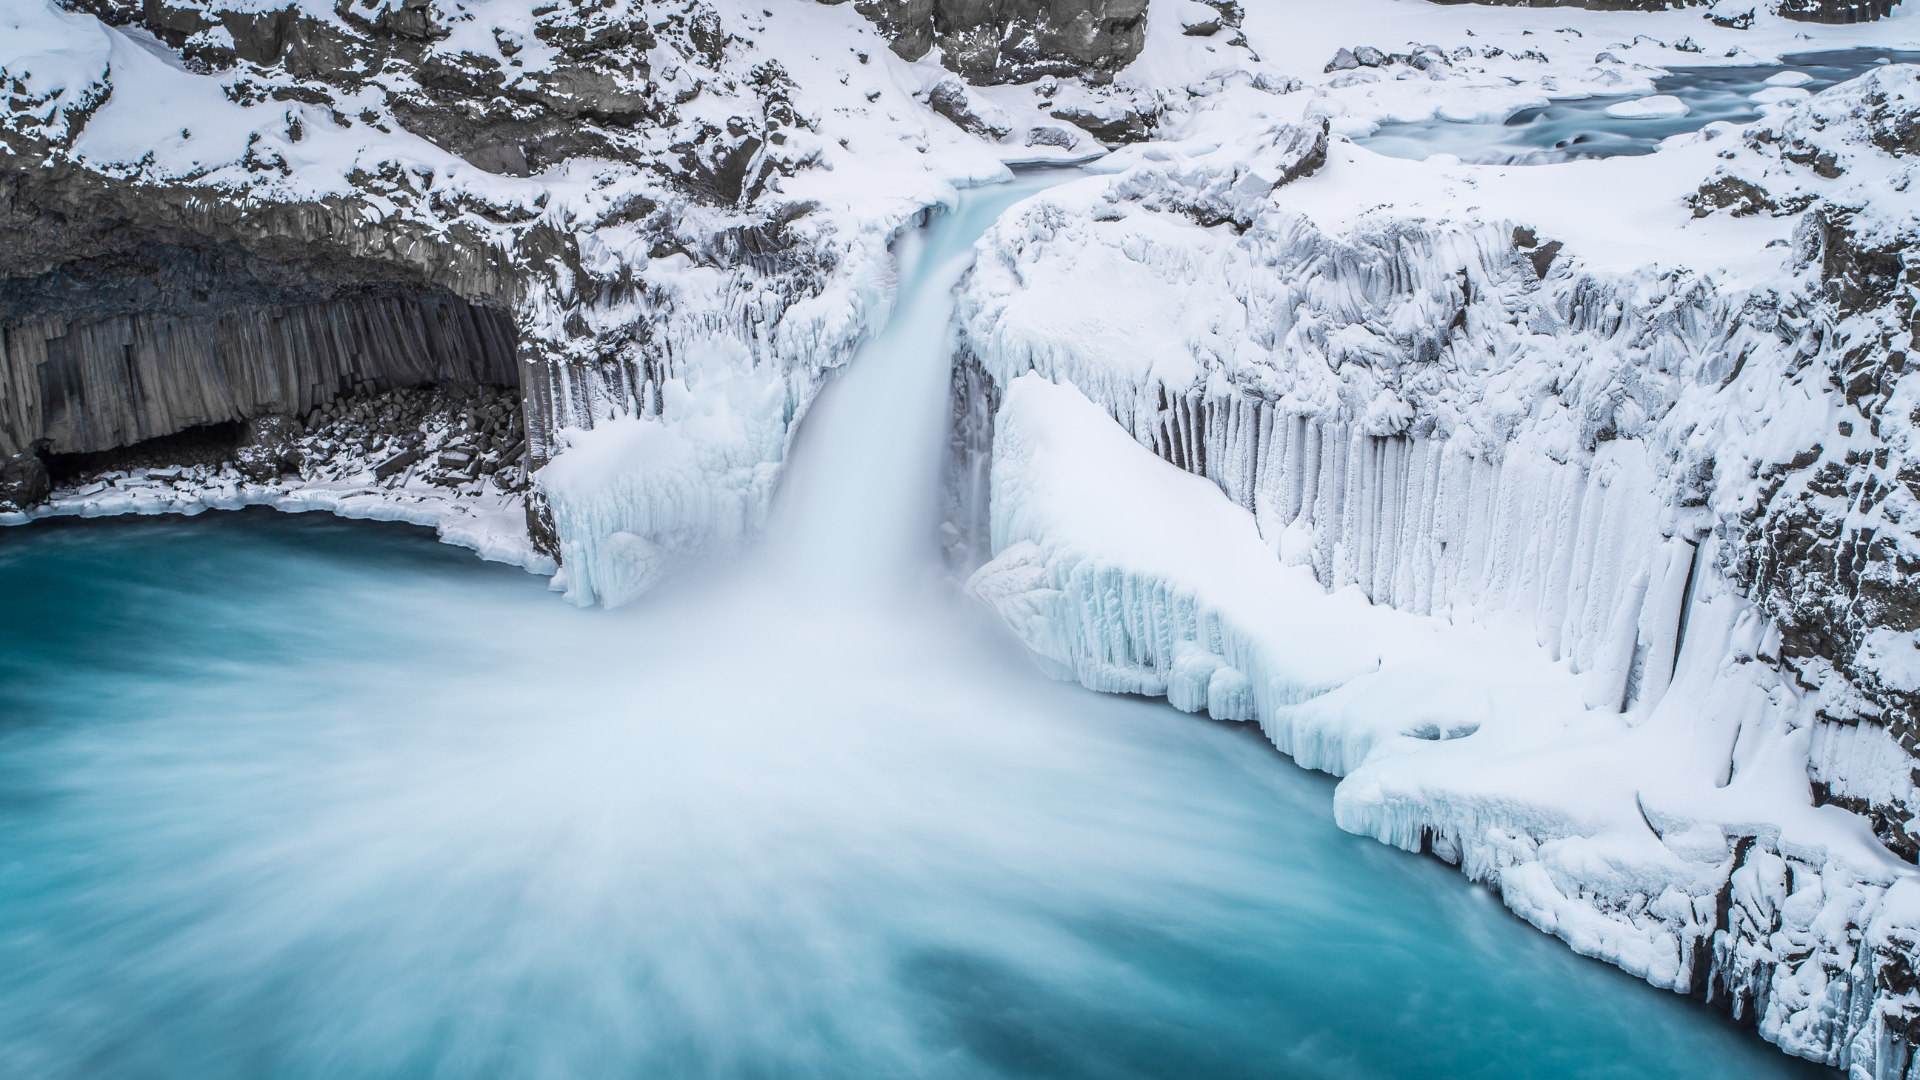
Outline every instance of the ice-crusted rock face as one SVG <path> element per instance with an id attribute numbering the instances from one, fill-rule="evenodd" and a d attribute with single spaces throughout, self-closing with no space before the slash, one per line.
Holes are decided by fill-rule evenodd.
<path id="1" fill-rule="evenodd" d="M 1894 65 L 1741 130 L 1717 124 L 1650 157 L 1514 169 L 1390 161 L 1334 139 L 1313 175 L 1277 170 L 1241 203 L 1225 203 L 1281 130 L 1195 117 L 1185 139 L 1117 152 L 1099 167 L 1115 174 L 1058 188 L 1000 223 L 961 293 L 953 547 L 987 561 L 972 582 L 1055 672 L 1102 689 L 1164 694 L 1180 707 L 1255 720 L 1300 762 L 1348 776 L 1335 800 L 1342 825 L 1458 862 L 1536 924 L 1657 983 L 1718 1001 L 1790 1051 L 1868 1076 L 1900 1074 L 1915 1044 L 1913 862 L 1911 693 L 1920 667 L 1909 578 L 1920 543 L 1902 472 L 1916 410 L 1903 380 L 1914 331 L 1912 128 L 1916 70 Z M 1400 626 L 1524 627 L 1511 664 L 1539 655 L 1561 673 L 1508 712 L 1504 675 L 1473 684 L 1470 658 L 1434 671 L 1391 643 Z M 1112 509 L 1168 466 L 1207 477 L 1245 518 L 1184 531 L 1173 523 L 1214 519 L 1184 487 L 1133 513 Z M 1093 438 L 1070 400 L 1020 387 L 1039 378 L 1074 387 L 1130 435 L 1141 459 L 1061 449 Z M 1288 568 L 1323 588 L 1421 624 L 1350 613 L 1300 592 Z M 1378 619 L 1344 657 L 1299 667 L 1359 619 Z M 1267 108 L 1230 88 L 1214 113 Z M 1298 621 L 1327 629 L 1297 641 Z"/>
<path id="2" fill-rule="evenodd" d="M 1914 341 L 1915 284 L 1909 265 L 1920 239 L 1908 187 L 1920 163 L 1920 69 L 1895 66 L 1817 95 L 1802 109 L 1748 129 L 1695 197 L 1695 213 L 1799 215 L 1792 257 L 1803 287 L 1783 296 L 1776 307 L 1744 311 L 1747 322 L 1774 333 L 1750 347 L 1783 355 L 1790 378 L 1819 378 L 1839 411 L 1831 430 L 1789 456 L 1747 464 L 1758 487 L 1749 488 L 1737 515 L 1716 523 L 1728 540 L 1723 567 L 1776 623 L 1782 636 L 1780 656 L 1816 683 L 1830 667 L 1846 680 L 1825 717 L 1837 724 L 1873 720 L 1910 755 L 1920 748 L 1913 665 L 1892 644 L 1920 627 L 1920 459 L 1911 459 L 1914 425 L 1920 421 L 1920 386 L 1905 378 Z M 1907 825 L 1916 806 L 1910 781 L 1868 797 L 1843 780 L 1823 779 L 1824 793 L 1872 814 L 1881 837 L 1910 860 L 1920 853 L 1920 841 Z M 1747 194 L 1726 206 L 1718 196 L 1732 188 Z"/>
<path id="3" fill-rule="evenodd" d="M 727 12 L 685 0 L 596 5 L 493 2 L 260 5 L 216 0 L 139 4 L 101 0 L 71 9 L 25 2 L 7 9 L 0 56 L 10 109 L 0 121 L 0 380 L 0 452 L 87 453 L 269 413 L 301 418 L 335 402 L 423 384 L 515 386 L 526 399 L 525 465 L 536 470 L 598 425 L 643 422 L 671 430 L 684 456 L 664 455 L 640 505 L 581 511 L 582 493 L 539 487 L 526 509 L 534 537 L 556 554 L 571 530 L 598 528 L 698 547 L 757 525 L 789 434 L 823 376 L 887 308 L 889 236 L 961 185 L 1005 175 L 993 152 L 924 104 L 932 66 L 908 67 L 854 10 L 801 5 Z M 575 595 L 604 599 L 583 566 Z"/>
<path id="4" fill-rule="evenodd" d="M 1026 82 L 1040 76 L 1100 72 L 1108 75 L 1128 65 L 1141 53 L 1144 42 L 1148 0 L 855 0 L 855 6 L 889 36 L 893 50 L 907 60 L 918 60 L 937 46 L 949 68 L 974 83 Z"/>

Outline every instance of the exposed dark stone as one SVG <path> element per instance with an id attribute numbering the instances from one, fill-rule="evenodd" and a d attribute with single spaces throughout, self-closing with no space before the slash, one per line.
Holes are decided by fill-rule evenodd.
<path id="1" fill-rule="evenodd" d="M 370 381 L 383 388 L 430 382 L 501 383 L 515 381 L 515 329 L 505 310 L 466 302 L 441 289 L 375 281 L 349 283 L 317 267 L 305 282 L 291 280 L 291 268 L 252 257 L 230 246 L 211 250 L 145 245 L 121 256 L 77 261 L 33 279 L 0 280 L 0 372 L 30 395 L 16 410 L 0 411 L 0 446 L 17 448 L 47 438 L 56 452 L 84 452 L 123 446 L 195 426 L 243 418 L 272 410 L 302 413 L 354 383 Z"/>
<path id="2" fill-rule="evenodd" d="M 216 469 L 232 462 L 244 428 L 244 422 L 233 421 L 192 427 L 175 433 L 104 451 L 66 454 L 48 453 L 44 456 L 52 483 L 62 486 L 78 483 L 88 477 L 110 472 L 146 468 L 203 466 Z"/>
<path id="3" fill-rule="evenodd" d="M 1554 259 L 1564 246 L 1561 242 L 1553 241 L 1541 244 L 1534 230 L 1516 226 L 1513 231 L 1513 241 L 1516 249 L 1526 256 L 1533 268 L 1537 279 L 1545 279 Z"/>
<path id="4" fill-rule="evenodd" d="M 240 442 L 235 452 L 235 463 L 241 474 L 256 482 L 268 482 L 285 473 L 298 473 L 302 460 L 295 442 L 304 432 L 300 424 L 287 415 L 269 414 L 251 419 L 246 423 Z"/>
<path id="5" fill-rule="evenodd" d="M 1079 142 L 1079 137 L 1063 128 L 1051 126 L 1037 126 L 1030 129 L 1024 145 L 1030 146 L 1039 145 L 1055 146 L 1071 151 Z"/>
<path id="6" fill-rule="evenodd" d="M 1187 36 L 1209 37 L 1218 33 L 1223 25 L 1218 15 L 1208 18 L 1204 18 L 1197 21 L 1182 23 L 1182 33 Z"/>
<path id="7" fill-rule="evenodd" d="M 1102 142 L 1112 145 L 1143 141 L 1150 137 L 1151 129 L 1146 118 L 1134 109 L 1116 110 L 1115 114 L 1104 115 L 1076 106 L 1053 110 L 1048 114 L 1053 118 L 1075 125 Z"/>
<path id="8" fill-rule="evenodd" d="M 1813 195 L 1787 198 L 1784 202 L 1778 201 L 1768 191 L 1740 177 L 1723 175 L 1701 185 L 1688 200 L 1695 218 L 1704 217 L 1717 210 L 1728 210 L 1733 217 L 1747 216 L 1764 211 L 1775 216 L 1784 216 L 1802 212 L 1812 203 Z"/>
<path id="9" fill-rule="evenodd" d="M 1776 10 L 1782 17 L 1798 21 L 1828 24 L 1850 24 L 1874 21 L 1888 16 L 1899 0 L 1781 0 Z"/>
<path id="10" fill-rule="evenodd" d="M 855 7 L 890 40 L 892 50 L 907 60 L 918 60 L 938 44 L 944 64 L 971 84 L 982 85 L 1029 80 L 1046 75 L 1069 75 L 1091 70 L 1110 74 L 1132 62 L 1144 46 L 1147 0 L 1018 0 L 996 3 L 973 0 L 855 0 Z"/>
<path id="11" fill-rule="evenodd" d="M 1851 227 L 1855 212 L 1849 208 L 1824 205 L 1805 213 L 1795 232 L 1796 259 L 1803 265 L 1818 263 L 1827 297 L 1843 317 L 1891 302 L 1906 282 L 1906 251 L 1898 245 L 1864 243 Z"/>
<path id="12" fill-rule="evenodd" d="M 10 457 L 0 464 L 0 511 L 21 512 L 45 499 L 50 488 L 48 471 L 38 455 L 30 451 Z"/>
<path id="13" fill-rule="evenodd" d="M 408 449 L 395 454 L 378 464 L 374 470 L 376 479 L 387 480 L 401 473 L 410 466 L 416 464 L 422 459 L 422 455 L 418 450 Z"/>
<path id="14" fill-rule="evenodd" d="M 932 108 L 972 135 L 986 139 L 1000 139 L 1010 134 L 1011 130 L 1000 116 L 979 107 L 972 101 L 964 85 L 958 79 L 950 78 L 942 81 L 930 91 L 929 102 Z"/>
<path id="15" fill-rule="evenodd" d="M 530 544 L 535 551 L 561 562 L 560 542 L 550 508 L 537 489 L 528 494 L 525 506 L 525 516 Z"/>

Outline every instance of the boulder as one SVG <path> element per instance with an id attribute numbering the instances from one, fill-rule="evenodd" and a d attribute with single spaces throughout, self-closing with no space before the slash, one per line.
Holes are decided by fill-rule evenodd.
<path id="1" fill-rule="evenodd" d="M 1064 128 L 1055 126 L 1037 126 L 1030 129 L 1026 139 L 1026 146 L 1042 145 L 1053 146 L 1070 151 L 1079 143 L 1079 137 Z"/>
<path id="2" fill-rule="evenodd" d="M 420 461 L 422 456 L 419 451 L 409 449 L 393 455 L 377 465 L 374 470 L 375 479 L 384 481 L 402 472 L 410 466 Z"/>
<path id="3" fill-rule="evenodd" d="M 44 500 L 50 492 L 50 480 L 44 464 L 36 454 L 29 452 L 13 456 L 0 465 L 0 512 L 19 512 Z"/>
<path id="4" fill-rule="evenodd" d="M 1002 111 L 983 99 L 974 98 L 958 78 L 948 77 L 936 85 L 930 92 L 929 102 L 934 111 L 944 116 L 970 134 L 982 139 L 997 140 L 1005 137 L 1012 132 L 1011 122 Z"/>
<path id="5" fill-rule="evenodd" d="M 270 414 L 248 419 L 241 441 L 236 450 L 236 466 L 247 479 L 260 483 L 270 482 L 286 472 L 297 472 L 301 462 L 300 452 L 295 442 L 303 433 L 303 426 L 294 418 L 279 414 Z"/>
<path id="6" fill-rule="evenodd" d="M 1225 23 L 1220 10 L 1197 0 L 1188 0 L 1179 9 L 1178 18 L 1183 34 L 1189 36 L 1211 36 L 1217 34 Z"/>

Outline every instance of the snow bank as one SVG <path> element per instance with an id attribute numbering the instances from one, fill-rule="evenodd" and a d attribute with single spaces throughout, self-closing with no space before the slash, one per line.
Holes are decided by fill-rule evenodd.
<path id="1" fill-rule="evenodd" d="M 339 480 L 286 477 L 267 483 L 250 482 L 233 470 L 136 469 L 114 473 L 85 485 L 54 490 L 48 501 L 28 513 L 0 514 L 0 525 L 20 525 L 46 517 L 181 514 L 189 517 L 211 510 L 236 510 L 258 505 L 289 513 L 325 511 L 347 519 L 402 522 L 433 528 L 442 542 L 472 550 L 482 559 L 519 566 L 535 574 L 552 575 L 557 568 L 553 559 L 534 549 L 528 538 L 524 497 L 490 488 L 484 482 L 461 489 L 446 489 L 410 475 L 388 482 L 375 479 L 369 462 L 362 475 Z"/>
<path id="2" fill-rule="evenodd" d="M 1607 116 L 1625 119 L 1672 119 L 1686 116 L 1690 111 L 1689 106 L 1678 98 L 1670 95 L 1655 95 L 1620 102 L 1609 106 L 1604 110 Z"/>
<path id="3" fill-rule="evenodd" d="M 1808 710 L 1769 669 L 1734 659 L 1759 622 L 1745 603 L 1714 580 L 1695 588 L 1686 650 L 1668 687 L 1621 712 L 1619 666 L 1587 669 L 1553 655 L 1523 622 L 1428 617 L 1369 602 L 1356 585 L 1328 593 L 1305 567 L 1277 560 L 1248 512 L 1223 497 L 1217 486 L 1157 457 L 1078 391 L 1029 374 L 1011 381 L 998 417 L 993 468 L 993 559 L 974 574 L 968 588 L 994 606 L 1050 673 L 1103 691 L 1161 694 L 1185 710 L 1256 721 L 1275 744 L 1302 764 L 1345 776 L 1334 797 L 1339 824 L 1410 850 L 1429 850 L 1496 888 L 1517 913 L 1576 948 L 1678 992 L 1715 991 L 1787 1050 L 1838 1065 L 1872 1057 L 1879 1030 L 1865 1004 L 1875 971 L 1892 959 L 1853 944 L 1895 883 L 1912 879 L 1852 815 L 1805 799 Z M 1836 987 L 1862 998 L 1856 1013 L 1824 1009 Z M 1635 626 L 1639 612 L 1626 610 L 1612 621 Z M 1589 708 L 1595 684 L 1604 684 L 1602 707 Z M 1722 911 L 1730 894 L 1736 917 L 1726 925 Z"/>
<path id="4" fill-rule="evenodd" d="M 202 74 L 143 31 L 124 32 L 45 2 L 12 4 L 0 18 L 0 70 L 16 96 L 0 132 L 0 155 L 24 170 L 70 170 L 129 191 L 129 204 L 203 230 L 209 213 L 234 230 L 290 228 L 270 241 L 394 263 L 400 272 L 513 311 L 536 509 L 583 565 L 565 580 L 576 601 L 623 597 L 645 582 L 616 551 L 680 552 L 720 547 L 759 524 L 794 425 L 824 380 L 885 318 L 892 300 L 889 240 L 962 187 L 1006 178 L 1002 157 L 1089 157 L 1099 146 L 1016 148 L 984 144 L 931 107 L 928 90 L 949 76 L 936 62 L 905 63 L 853 8 L 784 0 L 775 6 L 639 4 L 560 15 L 533 0 L 409 7 L 436 32 L 402 40 L 363 33 L 368 19 L 327 4 L 299 4 L 302 40 L 339 40 L 350 64 L 381 70 L 379 85 L 351 72 L 264 61 Z M 527 95 L 563 104 L 595 151 L 535 169 L 475 165 L 500 149 L 459 154 L 412 132 L 399 113 L 446 107 L 511 138 Z M 0 434 L 24 433 L 10 454 L 39 437 L 33 394 L 0 399 Z M 184 19 L 213 25 L 190 49 L 225 35 L 220 18 L 253 19 L 247 3 L 192 4 Z M 727 160 L 754 182 L 739 198 L 700 189 Z M 610 18 L 642 27 L 633 33 L 587 30 Z M 557 469 L 549 461 L 576 451 L 595 460 Z"/>
<path id="5" fill-rule="evenodd" d="M 958 385 L 1002 401 L 991 425 L 991 531 L 969 588 L 993 604 L 1051 673 L 1100 689 L 1162 694 L 1181 708 L 1253 720 L 1301 763 L 1343 774 L 1335 809 L 1342 826 L 1457 863 L 1536 925 L 1657 984 L 1721 1002 L 1790 1052 L 1867 1076 L 1900 1075 L 1914 1046 L 1912 867 L 1901 859 L 1913 797 L 1905 685 L 1919 678 L 1903 590 L 1914 567 L 1903 465 L 1911 392 L 1894 381 L 1907 330 L 1886 253 L 1910 250 L 1916 197 L 1902 183 L 1911 70 L 1897 66 L 1779 109 L 1747 134 L 1719 124 L 1646 157 L 1514 168 L 1389 160 L 1333 139 L 1322 165 L 1225 216 L 1197 197 L 1253 153 L 1242 104 L 1228 94 L 1190 119 L 1183 141 L 1116 152 L 1100 177 L 1053 189 L 991 231 L 960 294 Z"/>

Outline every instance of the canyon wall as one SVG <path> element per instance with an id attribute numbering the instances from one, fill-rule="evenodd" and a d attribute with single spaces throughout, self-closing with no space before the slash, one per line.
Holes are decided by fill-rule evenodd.
<path id="1" fill-rule="evenodd" d="M 1910 871 L 1916 856 L 1913 708 L 1920 495 L 1905 483 L 1918 384 L 1905 376 L 1914 331 L 1913 216 L 1903 199 L 1920 111 L 1920 70 L 1891 66 L 1743 131 L 1721 124 L 1650 159 L 1612 159 L 1558 179 L 1544 169 L 1462 178 L 1333 146 L 1312 178 L 1261 165 L 1260 144 L 1116 160 L 1113 177 L 1063 187 L 997 227 L 962 293 L 949 548 L 988 598 L 1058 675 L 1260 724 L 1299 763 L 1346 776 L 1335 805 L 1343 826 L 1456 862 L 1535 923 L 1658 984 L 1721 1004 L 1789 1051 L 1869 1076 L 1903 1075 L 1919 1037 Z M 1584 708 L 1622 717 L 1619 758 L 1595 746 L 1503 783 L 1480 780 L 1491 762 L 1558 739 L 1555 705 L 1489 715 L 1472 702 L 1417 731 L 1406 711 L 1368 706 L 1366 669 L 1297 671 L 1287 620 L 1314 622 L 1311 598 L 1257 605 L 1210 579 L 1204 539 L 1175 566 L 1145 569 L 1165 505 L 1088 534 L 1044 511 L 1033 492 L 1073 486 L 1026 466 L 1055 406 L 1007 403 L 1010 386 L 1036 376 L 1076 388 L 1162 462 L 1208 479 L 1245 514 L 1270 566 L 1302 568 L 1323 591 L 1458 626 L 1511 627 L 1577 685 Z M 1021 448 L 1000 454 L 993 419 L 1021 423 Z M 1358 215 L 1335 190 L 1394 193 Z M 1636 244 L 1613 244 L 1608 221 L 1639 220 Z M 1620 818 L 1597 810 L 1618 769 Z M 1766 255 L 1767 236 L 1763 221 L 1798 222 Z M 1850 810 L 1878 841 L 1842 840 Z M 1272 197 L 1245 201 L 1250 174 Z M 1668 777 L 1665 755 L 1696 771 Z M 1525 217 L 1474 213 L 1523 206 Z"/>
<path id="2" fill-rule="evenodd" d="M 890 302 L 888 239 L 960 185 L 1004 177 L 997 155 L 928 104 L 929 64 L 911 68 L 884 48 L 890 39 L 851 7 L 722 14 L 698 0 L 626 0 L 613 4 L 392 0 L 272 9 L 226 0 L 78 0 L 61 8 L 23 8 L 6 45 L 9 111 L 0 123 L 0 386 L 0 455 L 96 453 L 203 425 L 278 413 L 317 423 L 317 409 L 425 383 L 512 386 L 524 398 L 524 467 L 534 473 L 597 427 L 651 424 L 702 464 L 640 472 L 628 499 L 538 483 L 526 496 L 529 534 L 550 555 L 624 550 L 614 533 L 692 551 L 757 528 L 793 427 L 828 371 L 844 361 Z M 988 82 L 1018 70 L 1107 71 L 1137 55 L 1145 3 L 1068 2 L 927 9 L 926 26 L 1009 44 L 959 66 Z M 582 601 L 610 600 L 583 565 L 568 588 Z M 965 91 L 957 82 L 939 97 L 946 115 L 973 116 Z"/>
<path id="3" fill-rule="evenodd" d="M 972 83 L 1026 82 L 1044 76 L 1096 72 L 1108 77 L 1138 57 L 1144 44 L 1148 0 L 911 0 L 855 0 L 855 6 L 891 39 L 891 49 L 907 60 L 918 60 L 937 46 L 948 67 Z"/>

